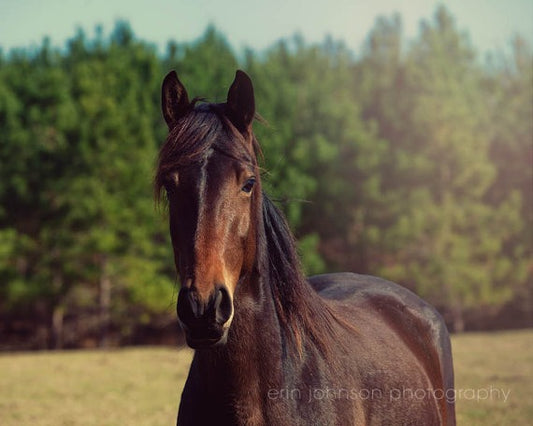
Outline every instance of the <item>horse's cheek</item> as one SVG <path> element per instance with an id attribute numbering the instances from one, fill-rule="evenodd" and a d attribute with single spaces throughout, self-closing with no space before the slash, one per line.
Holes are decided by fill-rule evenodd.
<path id="1" fill-rule="evenodd" d="M 249 207 L 248 210 L 245 214 L 243 214 L 237 217 L 238 223 L 238 225 L 237 229 L 238 235 L 244 241 L 247 237 L 250 226 L 250 216 Z"/>

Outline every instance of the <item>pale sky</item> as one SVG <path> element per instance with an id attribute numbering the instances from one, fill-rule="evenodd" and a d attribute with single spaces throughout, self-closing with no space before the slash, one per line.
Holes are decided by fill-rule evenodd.
<path id="1" fill-rule="evenodd" d="M 281 38 L 287 38 L 298 32 L 309 42 L 321 42 L 327 34 L 338 40 L 343 40 L 353 51 L 357 52 L 374 23 L 377 16 L 399 12 L 403 18 L 404 34 L 407 39 L 416 37 L 421 19 L 431 19 L 438 4 L 444 4 L 455 18 L 458 28 L 468 33 L 474 46 L 481 52 L 497 49 L 507 49 L 512 36 L 519 33 L 533 45 L 533 0 L 364 0 L 165 0 L 136 1 L 129 0 L 0 0 L 0 46 L 5 53 L 14 47 L 29 47 L 41 44 L 43 37 L 49 36 L 53 45 L 62 47 L 67 39 L 73 37 L 77 27 L 83 28 L 89 37 L 93 36 L 96 25 L 101 24 L 106 35 L 112 30 L 116 20 L 121 19 L 129 21 L 136 37 L 155 43 L 163 50 L 170 38 L 179 42 L 192 41 L 201 35 L 211 22 L 223 33 L 237 52 L 246 47 L 261 50 L 267 48 Z"/>

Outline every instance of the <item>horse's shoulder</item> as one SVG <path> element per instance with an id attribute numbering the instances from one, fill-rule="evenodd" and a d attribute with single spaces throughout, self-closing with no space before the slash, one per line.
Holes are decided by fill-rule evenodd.
<path id="1" fill-rule="evenodd" d="M 436 355 L 440 369 L 442 383 L 439 385 L 447 389 L 453 388 L 453 371 L 450 338 L 444 320 L 434 307 L 406 288 L 392 282 L 372 276 L 349 273 L 338 273 L 313 276 L 308 279 L 309 283 L 322 297 L 346 306 L 351 306 L 353 310 L 370 312 L 382 318 L 391 328 L 396 330 L 399 336 L 409 344 L 418 347 L 427 363 L 431 353 Z"/>

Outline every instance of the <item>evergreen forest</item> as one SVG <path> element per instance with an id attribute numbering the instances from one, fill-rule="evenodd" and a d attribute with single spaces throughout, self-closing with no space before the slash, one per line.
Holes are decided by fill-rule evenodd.
<path id="1" fill-rule="evenodd" d="M 160 85 L 165 74 L 174 68 L 191 96 L 204 97 L 211 102 L 223 102 L 237 68 L 246 71 L 254 81 L 256 108 L 263 119 L 253 126 L 263 150 L 263 185 L 285 214 L 297 238 L 306 273 L 349 271 L 380 276 L 408 287 L 438 307 L 452 331 L 533 326 L 533 48 L 519 35 L 509 41 L 508 50 L 481 54 L 443 6 L 420 25 L 416 39 L 405 40 L 400 15 L 378 18 L 359 52 L 332 38 L 311 45 L 299 34 L 281 40 L 264 51 L 235 50 L 213 25 L 193 42 L 171 41 L 164 51 L 137 37 L 128 23 L 120 20 L 108 36 L 98 27 L 91 37 L 80 30 L 60 48 L 45 40 L 39 45 L 0 53 L 0 349 L 68 348 L 168 342 L 179 333 L 174 309 L 179 286 L 174 267 L 165 206 L 154 201 L 153 181 L 158 151 L 168 132 L 160 113 Z"/>

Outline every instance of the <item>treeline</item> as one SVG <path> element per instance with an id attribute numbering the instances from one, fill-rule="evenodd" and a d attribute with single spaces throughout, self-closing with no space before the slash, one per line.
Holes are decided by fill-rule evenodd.
<path id="1" fill-rule="evenodd" d="M 191 94 L 222 102 L 237 67 L 248 71 L 255 84 L 257 109 L 268 124 L 256 123 L 255 130 L 264 152 L 264 180 L 269 193 L 284 210 L 298 238 L 305 266 L 309 274 L 342 269 L 379 275 L 408 286 L 440 308 L 454 330 L 482 325 L 497 317 L 501 326 L 532 325 L 533 223 L 532 48 L 518 36 L 512 42 L 512 52 L 482 60 L 447 10 L 440 7 L 411 43 L 404 41 L 400 16 L 378 19 L 362 50 L 355 55 L 341 43 L 327 38 L 321 45 L 308 45 L 300 36 L 282 41 L 263 53 L 249 50 L 237 55 L 218 31 L 211 27 L 194 43 L 169 42 L 164 56 L 152 45 L 137 38 L 127 23 L 119 22 L 109 37 L 98 30 L 92 39 L 80 31 L 59 50 L 45 40 L 40 47 L 0 54 L 0 348 L 41 348 L 153 342 L 166 330 L 175 331 L 174 306 L 178 288 L 164 210 L 154 206 L 152 184 L 157 152 L 167 133 L 159 111 L 160 82 L 167 71 L 175 68 Z M 494 315 L 506 309 L 514 314 L 504 320 Z"/>

